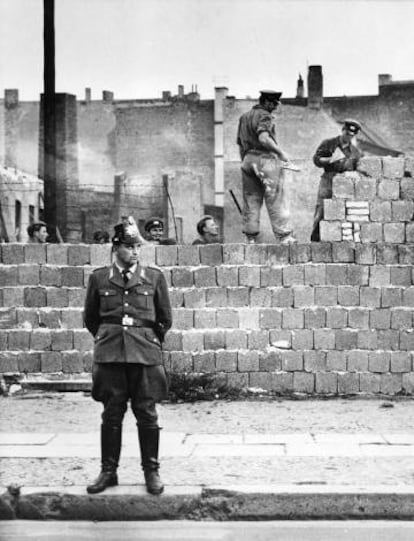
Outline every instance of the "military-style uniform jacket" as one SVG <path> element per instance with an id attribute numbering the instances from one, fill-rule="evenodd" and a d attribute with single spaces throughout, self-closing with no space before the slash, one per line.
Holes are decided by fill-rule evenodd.
<path id="1" fill-rule="evenodd" d="M 239 147 L 242 160 L 248 151 L 255 151 L 261 153 L 270 153 L 269 149 L 263 146 L 259 139 L 259 135 L 263 132 L 267 132 L 272 139 L 277 143 L 275 118 L 273 114 L 268 111 L 261 105 L 257 104 L 249 111 L 241 116 L 239 120 L 237 139 L 237 143 Z"/>
<path id="2" fill-rule="evenodd" d="M 116 265 L 97 269 L 90 276 L 85 300 L 84 319 L 87 328 L 95 338 L 94 355 L 94 363 L 137 363 L 147 365 L 162 365 L 162 353 L 161 344 L 165 334 L 172 325 L 171 308 L 167 284 L 162 271 L 157 268 L 138 266 L 126 285 Z"/>

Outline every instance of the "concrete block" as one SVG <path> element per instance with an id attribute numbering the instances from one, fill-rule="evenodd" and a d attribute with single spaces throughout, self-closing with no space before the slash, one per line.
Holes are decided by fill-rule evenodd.
<path id="1" fill-rule="evenodd" d="M 245 264 L 250 265 L 262 265 L 268 263 L 268 246 L 265 244 L 254 244 L 252 245 L 246 245 L 245 250 Z"/>
<path id="2" fill-rule="evenodd" d="M 347 361 L 345 352 L 341 351 L 331 350 L 333 351 L 327 351 L 326 364 L 326 369 L 330 371 L 346 372 L 346 363 Z"/>
<path id="3" fill-rule="evenodd" d="M 361 225 L 361 242 L 366 243 L 379 242 L 383 241 L 383 228 L 381 223 L 367 223 Z"/>
<path id="4" fill-rule="evenodd" d="M 217 353 L 209 351 L 210 352 L 200 352 L 193 355 L 194 372 L 198 373 L 214 373 L 216 368 L 215 359 Z"/>
<path id="5" fill-rule="evenodd" d="M 332 329 L 316 329 L 313 331 L 314 337 L 314 346 L 315 350 L 330 350 L 335 349 L 335 331 Z"/>
<path id="6" fill-rule="evenodd" d="M 314 304 L 314 288 L 307 286 L 294 286 L 293 289 L 293 305 L 295 308 L 313 306 Z"/>
<path id="7" fill-rule="evenodd" d="M 404 200 L 409 200 L 413 201 L 414 199 L 414 179 L 412 178 L 403 178 L 400 182 L 400 198 Z"/>
<path id="8" fill-rule="evenodd" d="M 304 367 L 305 371 L 310 372 L 320 372 L 326 370 L 326 351 L 304 351 Z"/>
<path id="9" fill-rule="evenodd" d="M 375 199 L 370 202 L 370 220 L 374 222 L 380 222 L 385 223 L 391 221 L 392 212 L 391 211 L 391 201 L 385 200 Z"/>
<path id="10" fill-rule="evenodd" d="M 378 287 L 360 287 L 360 304 L 362 307 L 379 308 L 381 304 L 381 289 Z"/>
<path id="11" fill-rule="evenodd" d="M 326 274 L 326 282 L 328 286 L 335 285 L 343 285 L 347 283 L 347 265 L 343 264 L 331 264 L 327 265 Z"/>
<path id="12" fill-rule="evenodd" d="M 405 157 L 390 157 L 386 156 L 382 158 L 382 163 L 383 175 L 384 177 L 393 179 L 396 178 L 401 178 L 404 176 L 405 168 Z"/>
<path id="13" fill-rule="evenodd" d="M 46 244 L 25 244 L 24 247 L 24 259 L 25 263 L 30 264 L 36 263 L 37 264 L 42 264 L 46 263 Z"/>
<path id="14" fill-rule="evenodd" d="M 40 356 L 41 370 L 42 373 L 47 373 L 62 372 L 62 356 L 61 352 L 44 351 L 46 352 L 41 352 Z"/>
<path id="15" fill-rule="evenodd" d="M 370 267 L 370 271 L 369 284 L 371 287 L 376 286 L 386 286 L 390 285 L 391 275 L 390 271 L 390 267 L 386 265 L 377 265 Z"/>
<path id="16" fill-rule="evenodd" d="M 227 306 L 232 307 L 241 307 L 249 305 L 249 289 L 246 287 L 241 287 L 237 288 L 227 288 Z"/>
<path id="17" fill-rule="evenodd" d="M 259 356 L 258 351 L 239 351 L 237 354 L 237 370 L 240 372 L 252 372 L 259 371 Z"/>
<path id="18" fill-rule="evenodd" d="M 282 286 L 282 267 L 261 267 L 261 287 L 263 288 L 267 287 Z"/>
<path id="19" fill-rule="evenodd" d="M 1 245 L 1 251 L 2 263 L 5 265 L 17 265 L 25 263 L 24 254 L 24 244 L 5 244 L 7 243 Z"/>
<path id="20" fill-rule="evenodd" d="M 88 351 L 93 349 L 94 344 L 94 340 L 91 334 L 86 329 L 73 329 L 73 349 L 80 351 Z"/>
<path id="21" fill-rule="evenodd" d="M 238 364 L 238 356 L 237 352 L 222 351 L 218 351 L 216 354 L 216 370 L 226 372 L 236 372 Z"/>
<path id="22" fill-rule="evenodd" d="M 404 329 L 408 329 L 413 328 L 413 312 L 412 308 L 408 309 L 404 308 L 396 308 L 391 311 L 391 329 L 397 329 L 395 330 Z"/>
<path id="23" fill-rule="evenodd" d="M 294 265 L 296 264 L 307 263 L 311 260 L 311 248 L 310 244 L 304 244 L 294 243 L 290 245 L 289 258 L 290 256 L 290 263 Z"/>
<path id="24" fill-rule="evenodd" d="M 53 329 L 60 328 L 60 310 L 53 310 L 49 311 L 39 311 L 39 327 Z"/>
<path id="25" fill-rule="evenodd" d="M 358 333 L 357 344 L 357 348 L 360 349 L 374 350 L 378 348 L 378 332 L 375 330 L 359 330 Z"/>
<path id="26" fill-rule="evenodd" d="M 269 337 L 270 345 L 273 347 L 284 350 L 291 349 L 292 337 L 292 331 L 287 330 L 283 330 L 270 330 Z"/>
<path id="27" fill-rule="evenodd" d="M 293 289 L 288 287 L 277 287 L 271 290 L 271 305 L 274 307 L 289 307 L 293 306 Z"/>
<path id="28" fill-rule="evenodd" d="M 370 311 L 366 308 L 358 307 L 354 307 L 349 310 L 348 315 L 348 326 L 353 329 L 369 329 L 369 319 Z"/>
<path id="29" fill-rule="evenodd" d="M 249 372 L 248 375 L 248 386 L 253 388 L 266 390 L 268 391 L 272 390 L 272 380 L 271 375 L 265 372 Z"/>
<path id="30" fill-rule="evenodd" d="M 18 282 L 18 266 L 14 265 L 8 266 L 0 266 L 0 281 L 1 287 L 10 286 L 15 286 L 20 285 Z"/>
<path id="31" fill-rule="evenodd" d="M 184 330 L 190 329 L 194 327 L 194 311 L 191 309 L 173 309 L 172 312 L 173 314 L 174 328 Z"/>
<path id="32" fill-rule="evenodd" d="M 355 196 L 357 200 L 365 200 L 369 201 L 376 196 L 376 179 L 374 178 L 361 177 L 355 184 Z"/>
<path id="33" fill-rule="evenodd" d="M 47 304 L 48 307 L 67 307 L 69 303 L 68 289 L 49 287 L 51 288 L 46 288 L 46 292 Z"/>
<path id="34" fill-rule="evenodd" d="M 339 307 L 328 307 L 326 310 L 326 326 L 330 328 L 335 329 L 347 327 L 348 321 L 348 314 L 347 310 L 343 308 L 338 306 Z"/>
<path id="35" fill-rule="evenodd" d="M 376 260 L 378 265 L 393 265 L 399 263 L 399 258 L 398 245 L 389 243 L 378 243 L 376 247 Z"/>
<path id="36" fill-rule="evenodd" d="M 336 394 L 338 389 L 338 375 L 334 373 L 317 372 L 315 375 L 315 389 L 316 393 L 325 395 L 332 394 Z"/>
<path id="37" fill-rule="evenodd" d="M 183 332 L 173 329 L 168 332 L 165 338 L 163 345 L 163 349 L 169 351 L 178 351 L 183 350 Z"/>
<path id="38" fill-rule="evenodd" d="M 170 301 L 172 308 L 178 308 L 185 307 L 184 300 L 184 290 L 172 289 L 169 293 L 170 297 Z M 202 305 L 203 307 L 205 303 L 204 294 L 205 294 L 204 290 L 199 290 L 203 296 L 203 301 Z M 192 306 L 186 306 L 188 308 Z"/>
<path id="39" fill-rule="evenodd" d="M 42 265 L 40 268 L 40 284 L 46 286 L 56 286 L 58 287 L 62 285 L 62 275 L 61 268 L 56 266 Z"/>
<path id="40" fill-rule="evenodd" d="M 51 349 L 54 351 L 60 351 L 69 350 L 73 349 L 73 331 L 69 330 L 55 330 L 52 334 Z"/>
<path id="41" fill-rule="evenodd" d="M 378 349 L 385 350 L 399 350 L 399 331 L 395 330 L 388 329 L 388 330 L 377 330 L 378 342 Z"/>
<path id="42" fill-rule="evenodd" d="M 400 331 L 400 350 L 403 351 L 410 351 L 410 352 L 414 351 L 414 331 L 411 329 L 407 329 L 409 330 L 404 330 Z"/>
<path id="43" fill-rule="evenodd" d="M 375 329 L 390 329 L 391 321 L 391 313 L 390 309 L 384 309 L 373 309 L 370 314 L 370 328 Z"/>
<path id="44" fill-rule="evenodd" d="M 269 288 L 250 288 L 250 306 L 255 307 L 271 307 L 272 292 Z"/>
<path id="45" fill-rule="evenodd" d="M 260 287 L 260 267 L 247 266 L 239 267 L 239 286 L 256 287 Z"/>
<path id="46" fill-rule="evenodd" d="M 239 329 L 240 330 L 225 330 L 225 348 L 228 350 L 237 349 L 235 350 L 242 349 L 247 349 L 247 331 Z"/>
<path id="47" fill-rule="evenodd" d="M 93 356 L 92 352 L 84 352 L 82 353 L 83 365 L 83 371 L 87 373 L 91 373 L 92 372 L 93 362 Z M 169 355 L 167 352 L 163 352 L 163 359 Z M 167 366 L 167 362 L 164 362 L 164 365 L 167 370 L 170 368 Z"/>
<path id="48" fill-rule="evenodd" d="M 46 306 L 46 289 L 41 287 L 25 287 L 24 290 L 24 305 L 27 307 L 42 307 Z"/>
<path id="49" fill-rule="evenodd" d="M 309 308 L 305 309 L 304 314 L 304 322 L 305 328 L 311 329 L 315 329 L 322 328 L 326 326 L 326 309 L 319 307 Z"/>
<path id="50" fill-rule="evenodd" d="M 338 374 L 338 393 L 347 395 L 348 394 L 355 394 L 359 392 L 359 373 L 346 373 L 344 374 Z"/>
<path id="51" fill-rule="evenodd" d="M 177 265 L 178 261 L 178 245 L 172 245 L 170 246 L 166 245 L 156 246 L 156 252 L 155 256 L 156 265 L 161 266 L 173 266 Z"/>
<path id="52" fill-rule="evenodd" d="M 11 313 L 7 314 L 7 319 L 10 323 L 7 328 L 11 328 L 15 326 L 28 330 L 31 329 L 37 329 L 39 326 L 39 314 L 37 309 L 33 308 L 16 307 L 15 314 Z M 4 324 L 4 320 L 2 320 L 2 324 Z M 16 321 L 16 316 L 17 318 L 17 324 Z"/>
<path id="53" fill-rule="evenodd" d="M 375 373 L 380 373 L 389 372 L 390 368 L 390 353 L 385 351 L 369 351 L 369 371 Z"/>
<path id="54" fill-rule="evenodd" d="M 238 310 L 239 314 L 239 327 L 242 329 L 257 329 L 261 328 L 260 325 L 260 309 L 247 307 L 249 308 L 241 308 Z"/>
<path id="55" fill-rule="evenodd" d="M 300 309 L 288 308 L 284 308 L 282 311 L 282 329 L 304 329 L 304 311 Z"/>
<path id="56" fill-rule="evenodd" d="M 218 330 L 210 331 L 212 330 L 207 330 L 204 335 L 204 350 L 213 350 L 224 349 L 225 345 L 225 332 L 222 330 Z"/>
<path id="57" fill-rule="evenodd" d="M 411 307 L 414 306 L 414 287 L 410 287 L 404 290 L 403 291 L 403 295 L 402 302 L 403 306 L 407 306 Z"/>
<path id="58" fill-rule="evenodd" d="M 285 244 L 279 244 L 277 245 L 268 245 L 268 259 L 267 264 L 272 266 L 288 264 L 289 262 L 289 246 Z"/>
<path id="59" fill-rule="evenodd" d="M 290 372 L 303 370 L 303 352 L 299 351 L 281 351 L 282 366 L 282 370 L 285 371 Z"/>
<path id="60" fill-rule="evenodd" d="M 348 372 L 368 372 L 368 351 L 358 350 L 348 351 L 347 360 L 347 368 Z"/>
<path id="61" fill-rule="evenodd" d="M 358 306 L 360 301 L 359 286 L 338 286 L 338 304 L 342 306 Z"/>
<path id="62" fill-rule="evenodd" d="M 207 288 L 205 292 L 206 300 L 206 307 L 226 307 L 227 303 L 227 292 L 226 288 L 222 287 L 218 288 Z"/>
<path id="63" fill-rule="evenodd" d="M 379 374 L 365 373 L 360 373 L 360 392 L 371 394 L 379 393 L 381 376 Z"/>
<path id="64" fill-rule="evenodd" d="M 84 274 L 83 267 L 64 267 L 61 269 L 62 273 L 62 285 L 68 287 L 84 287 Z"/>
<path id="65" fill-rule="evenodd" d="M 260 329 L 277 329 L 281 328 L 282 324 L 282 310 L 274 308 L 264 308 L 259 310 L 259 323 Z"/>
<path id="66" fill-rule="evenodd" d="M 212 309 L 209 310 L 205 309 L 194 309 L 194 325 L 196 329 L 205 328 L 216 328 L 216 310 Z"/>
<path id="67" fill-rule="evenodd" d="M 80 266 L 87 265 L 91 264 L 90 249 L 91 245 L 85 245 L 80 244 L 76 245 L 68 245 L 68 264 L 71 266 Z"/>
<path id="68" fill-rule="evenodd" d="M 223 247 L 223 263 L 226 265 L 239 265 L 245 263 L 245 251 L 246 245 L 242 244 L 224 244 Z"/>
<path id="69" fill-rule="evenodd" d="M 200 245 L 200 262 L 202 265 L 213 266 L 217 266 L 223 264 L 223 252 L 221 244 L 208 244 L 206 245 Z"/>
<path id="70" fill-rule="evenodd" d="M 394 286 L 398 286 L 409 287 L 411 286 L 411 282 L 412 266 L 410 265 L 402 265 L 396 266 L 391 267 L 390 272 L 390 284 Z"/>
<path id="71" fill-rule="evenodd" d="M 396 351 L 398 352 L 393 351 L 391 354 L 391 360 L 390 362 L 391 372 L 396 373 L 406 373 L 411 372 L 413 367 L 412 364 L 412 355 L 410 352 Z"/>
<path id="72" fill-rule="evenodd" d="M 280 371 L 282 366 L 282 361 L 280 351 L 272 350 L 265 351 L 259 352 L 259 370 L 262 371 L 269 372 Z"/>
<path id="73" fill-rule="evenodd" d="M 369 281 L 369 267 L 361 265 L 351 265 L 351 264 L 347 266 L 346 281 L 347 284 L 352 286 L 353 285 L 363 286 L 368 285 Z"/>
<path id="74" fill-rule="evenodd" d="M 327 266 L 324 264 L 308 264 L 310 265 L 305 265 L 304 270 L 304 283 L 307 285 L 326 285 L 326 270 Z"/>
<path id="75" fill-rule="evenodd" d="M 308 329 L 304 329 L 302 330 L 296 330 L 292 331 L 291 341 L 293 350 L 311 350 L 314 346 L 313 331 Z"/>
<path id="76" fill-rule="evenodd" d="M 90 264 L 96 267 L 109 266 L 111 263 L 112 250 L 112 246 L 111 242 L 106 244 L 90 244 Z M 141 247 L 140 254 L 140 261 L 143 265 L 143 261 L 145 260 L 147 265 L 151 260 L 152 265 L 154 262 L 154 256 L 150 259 L 146 255 L 148 248 L 152 248 L 151 252 L 154 254 L 155 253 L 154 246 L 149 246 Z"/>
<path id="77" fill-rule="evenodd" d="M 376 246 L 373 244 L 362 244 L 360 243 L 355 245 L 355 264 L 370 265 L 376 263 Z"/>
<path id="78" fill-rule="evenodd" d="M 277 372 L 271 374 L 271 387 L 274 392 L 282 394 L 289 393 L 293 392 L 293 373 Z"/>
<path id="79" fill-rule="evenodd" d="M 407 223 L 406 226 L 405 230 L 406 240 L 407 243 L 414 243 L 414 223 Z"/>
<path id="80" fill-rule="evenodd" d="M 342 226 L 340 221 L 330 221 L 322 220 L 320 223 L 320 237 L 322 241 L 337 242 L 342 241 Z"/>
<path id="81" fill-rule="evenodd" d="M 338 292 L 338 288 L 334 286 L 315 286 L 315 301 L 316 305 L 323 306 L 331 306 L 337 304 Z"/>
<path id="82" fill-rule="evenodd" d="M 194 282 L 194 277 L 193 272 L 188 268 L 182 267 L 178 267 L 171 270 L 171 282 L 173 287 L 192 287 Z"/>
<path id="83" fill-rule="evenodd" d="M 402 200 L 398 201 L 391 201 L 391 206 L 392 222 L 408 222 L 413 220 L 414 210 L 414 201 L 406 200 Z"/>
<path id="84" fill-rule="evenodd" d="M 315 263 L 327 263 L 332 262 L 332 244 L 329 242 L 311 242 L 312 261 Z"/>
<path id="85" fill-rule="evenodd" d="M 294 392 L 305 393 L 312 394 L 315 389 L 315 374 L 312 373 L 294 372 L 293 377 L 293 388 Z"/>
<path id="86" fill-rule="evenodd" d="M 387 201 L 391 200 L 395 200 L 399 199 L 400 188 L 400 184 L 397 180 L 385 179 L 379 182 L 377 186 L 377 194 L 379 198 Z"/>
<path id="87" fill-rule="evenodd" d="M 217 286 L 216 273 L 216 269 L 213 267 L 202 267 L 194 270 L 194 283 L 195 287 L 210 287 Z"/>
<path id="88" fill-rule="evenodd" d="M 336 349 L 340 350 L 347 350 L 356 349 L 357 343 L 358 331 L 351 329 L 339 329 L 335 331 L 335 345 Z"/>
<path id="89" fill-rule="evenodd" d="M 392 222 L 384 224 L 383 229 L 384 241 L 392 243 L 405 243 L 405 224 L 400 222 Z"/>
<path id="90" fill-rule="evenodd" d="M 39 269 L 39 265 L 27 264 L 23 264 L 18 266 L 18 283 L 21 285 L 39 285 L 40 277 Z"/>
<path id="91" fill-rule="evenodd" d="M 410 156 L 408 158 L 406 155 L 405 159 L 404 170 L 404 176 L 412 178 L 413 176 L 414 178 L 414 158 Z"/>
<path id="92" fill-rule="evenodd" d="M 333 243 L 332 248 L 332 258 L 334 263 L 354 263 L 355 259 L 355 250 L 353 242 L 340 242 L 338 243 Z"/>
<path id="93" fill-rule="evenodd" d="M 238 281 L 238 267 L 234 266 L 224 266 L 222 265 L 217 268 L 217 284 L 224 287 L 233 286 L 237 286 L 239 282 Z"/>
<path id="94" fill-rule="evenodd" d="M 380 374 L 380 392 L 387 395 L 394 395 L 401 392 L 402 388 L 402 374 Z"/>
<path id="95" fill-rule="evenodd" d="M 193 359 L 191 353 L 178 351 L 174 351 L 170 353 L 171 372 L 176 373 L 187 373 L 193 371 Z M 161 246 L 169 248 L 171 246 Z"/>
<path id="96" fill-rule="evenodd" d="M 8 331 L 6 330 L 0 330 L 0 351 L 6 351 L 8 348 Z"/>
<path id="97" fill-rule="evenodd" d="M 68 265 L 68 251 L 69 245 L 61 244 L 46 244 L 46 260 L 48 265 Z"/>
<path id="98" fill-rule="evenodd" d="M 24 351 L 17 354 L 18 371 L 22 373 L 36 373 L 40 372 L 41 364 L 41 354 L 38 352 L 24 352 Z"/>
<path id="99" fill-rule="evenodd" d="M 304 265 L 290 265 L 283 268 L 282 274 L 283 278 L 282 280 L 285 287 L 296 285 L 304 285 Z"/>
<path id="100" fill-rule="evenodd" d="M 403 289 L 400 287 L 386 287 L 381 289 L 381 308 L 393 307 L 400 306 L 402 301 L 402 293 Z"/>
<path id="101" fill-rule="evenodd" d="M 251 330 L 248 334 L 248 349 L 253 350 L 262 350 L 266 349 L 269 345 L 269 330 Z"/>
<path id="102" fill-rule="evenodd" d="M 357 167 L 357 171 L 366 175 L 370 177 L 377 178 L 382 175 L 382 162 L 380 157 L 371 156 L 367 156 L 360 159 Z"/>
<path id="103" fill-rule="evenodd" d="M 83 307 L 84 305 L 86 294 L 86 290 L 83 288 L 71 288 L 67 290 L 68 298 L 68 306 L 70 306 Z"/>
<path id="104" fill-rule="evenodd" d="M 333 177 L 332 184 L 332 190 L 333 198 L 351 199 L 355 199 L 355 177 L 345 174 L 338 174 Z"/>
<path id="105" fill-rule="evenodd" d="M 178 245 L 178 265 L 183 266 L 200 266 L 200 252 L 199 245 L 192 245 L 188 246 L 182 245 Z"/>
<path id="106" fill-rule="evenodd" d="M 5 307 L 13 307 L 24 306 L 24 290 L 19 287 L 4 287 L 2 291 L 1 290 L 2 296 L 2 301 L 1 305 Z"/>
<path id="107" fill-rule="evenodd" d="M 238 328 L 239 324 L 239 318 L 237 310 L 227 309 L 217 309 L 216 315 L 217 327 L 222 328 Z"/>
<path id="108" fill-rule="evenodd" d="M 30 349 L 37 351 L 46 351 L 51 349 L 51 331 L 48 329 L 35 329 L 30 334 Z"/>
<path id="109" fill-rule="evenodd" d="M 206 304 L 206 300 L 205 296 L 207 290 L 203 289 L 189 289 L 189 290 L 174 292 L 181 294 L 179 298 L 183 301 L 180 306 L 176 301 L 173 306 L 177 307 L 182 306 L 189 309 L 194 308 L 203 308 Z M 170 299 L 171 297 L 171 291 L 170 293 Z"/>
<path id="110" fill-rule="evenodd" d="M 324 220 L 330 221 L 341 220 L 345 220 L 345 201 L 342 199 L 323 199 L 323 212 Z"/>
<path id="111" fill-rule="evenodd" d="M 81 353 L 77 351 L 66 351 L 62 353 L 62 372 L 71 374 L 75 373 L 79 373 L 83 372 L 83 358 Z"/>
<path id="112" fill-rule="evenodd" d="M 16 330 L 14 329 L 9 331 L 8 340 L 8 346 L 10 350 L 25 351 L 29 350 L 30 342 L 30 331 L 22 330 Z"/>
<path id="113" fill-rule="evenodd" d="M 402 388 L 404 392 L 410 395 L 414 394 L 414 373 L 409 373 L 411 374 L 403 374 L 402 377 Z"/>
<path id="114" fill-rule="evenodd" d="M 238 390 L 247 388 L 249 385 L 249 375 L 248 373 L 227 373 L 227 387 L 231 389 L 236 389 Z M 255 374 L 253 373 L 255 372 L 251 373 L 250 374 Z"/>

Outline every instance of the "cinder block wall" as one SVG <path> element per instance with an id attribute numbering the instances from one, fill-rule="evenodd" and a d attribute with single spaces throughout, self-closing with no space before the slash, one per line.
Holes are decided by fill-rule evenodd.
<path id="1" fill-rule="evenodd" d="M 295 391 L 312 395 L 338 395 L 352 393 L 393 395 L 397 393 L 412 394 L 414 389 L 413 350 L 414 275 L 413 270 L 414 244 L 341 242 L 284 245 L 224 245 L 143 247 L 141 260 L 145 263 L 155 263 L 162 268 L 169 283 L 174 311 L 174 326 L 164 343 L 164 361 L 170 373 L 213 373 L 220 383 L 239 388 L 256 387 L 287 394 Z M 0 284 L 0 374 L 21 374 L 25 377 L 76 378 L 89 375 L 91 369 L 93 340 L 82 324 L 82 310 L 88 277 L 93 269 L 110 262 L 110 247 L 105 245 L 44 245 L 2 244 L 1 249 Z"/>

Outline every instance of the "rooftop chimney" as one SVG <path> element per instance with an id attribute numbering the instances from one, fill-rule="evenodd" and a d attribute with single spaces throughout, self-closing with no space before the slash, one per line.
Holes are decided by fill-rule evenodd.
<path id="1" fill-rule="evenodd" d="M 114 98 L 114 93 L 111 91 L 104 90 L 102 94 L 102 98 L 105 103 L 112 103 Z"/>
<path id="2" fill-rule="evenodd" d="M 384 86 L 391 83 L 392 81 L 392 75 L 390 74 L 379 74 L 378 77 L 378 86 Z"/>
<path id="3" fill-rule="evenodd" d="M 309 66 L 308 73 L 308 106 L 313 109 L 319 109 L 322 107 L 323 99 L 323 85 L 322 66 L 318 65 Z"/>
<path id="4" fill-rule="evenodd" d="M 297 82 L 297 87 L 296 98 L 303 98 L 304 96 L 304 82 L 302 77 L 300 73 Z"/>
<path id="5" fill-rule="evenodd" d="M 178 85 L 178 96 L 179 98 L 183 98 L 184 96 L 184 85 Z"/>
<path id="6" fill-rule="evenodd" d="M 85 87 L 85 101 L 86 103 L 90 103 L 91 99 L 91 88 L 87 87 L 86 89 Z"/>

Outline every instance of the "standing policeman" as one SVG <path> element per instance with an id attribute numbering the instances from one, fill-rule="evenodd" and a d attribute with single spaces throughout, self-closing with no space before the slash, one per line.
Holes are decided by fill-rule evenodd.
<path id="1" fill-rule="evenodd" d="M 141 266 L 138 261 L 141 236 L 132 217 L 125 222 L 116 226 L 112 241 L 115 260 L 113 265 L 95 270 L 90 277 L 87 290 L 84 313 L 85 325 L 94 337 L 94 355 L 92 397 L 103 404 L 101 431 L 101 471 L 95 482 L 87 487 L 87 492 L 91 494 L 102 492 L 108 487 L 118 485 L 117 470 L 121 447 L 122 422 L 129 401 L 137 422 L 142 464 L 147 491 L 152 494 L 160 494 L 164 488 L 158 473 L 159 429 L 156 402 L 167 397 L 167 382 L 162 360 L 162 343 L 165 335 L 172 323 L 171 308 L 166 280 L 162 272 L 158 268 Z"/>

